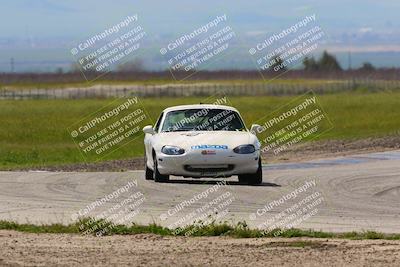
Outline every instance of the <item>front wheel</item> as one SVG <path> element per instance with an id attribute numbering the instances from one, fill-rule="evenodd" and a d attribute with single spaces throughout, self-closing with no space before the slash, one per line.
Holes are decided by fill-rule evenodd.
<path id="1" fill-rule="evenodd" d="M 238 178 L 240 183 L 244 183 L 252 185 L 257 185 L 262 183 L 262 170 L 261 157 L 259 160 L 257 172 L 253 174 L 246 174 L 238 175 Z"/>
<path id="2" fill-rule="evenodd" d="M 145 179 L 148 180 L 153 180 L 153 170 L 150 169 L 147 165 L 147 159 L 145 159 Z"/>
<path id="3" fill-rule="evenodd" d="M 155 182 L 165 182 L 169 181 L 169 175 L 163 175 L 159 173 L 158 168 L 157 160 L 155 154 L 153 158 L 154 167 L 153 174 L 153 178 Z"/>

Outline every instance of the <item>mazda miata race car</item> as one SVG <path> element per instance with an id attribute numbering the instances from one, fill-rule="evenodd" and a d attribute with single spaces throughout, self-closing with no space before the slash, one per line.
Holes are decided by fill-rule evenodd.
<path id="1" fill-rule="evenodd" d="M 145 135 L 144 141 L 145 147 L 145 176 L 148 180 L 152 179 L 156 182 L 167 182 L 170 175 L 196 178 L 207 177 L 219 178 L 237 175 L 240 183 L 255 184 L 262 184 L 262 170 L 260 152 L 260 143 L 254 133 L 261 126 L 254 124 L 249 131 L 246 127 L 238 111 L 234 108 L 228 106 L 199 104 L 170 107 L 164 110 L 159 117 L 154 127 L 149 125 L 143 128 Z"/>

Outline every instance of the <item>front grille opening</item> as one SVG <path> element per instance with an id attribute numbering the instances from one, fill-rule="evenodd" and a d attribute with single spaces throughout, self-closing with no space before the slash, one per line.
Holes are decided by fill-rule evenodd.
<path id="1" fill-rule="evenodd" d="M 193 172 L 207 173 L 218 172 L 230 171 L 234 169 L 234 165 L 230 164 L 228 165 L 210 165 L 206 166 L 202 165 L 184 165 L 184 168 L 186 171 Z"/>

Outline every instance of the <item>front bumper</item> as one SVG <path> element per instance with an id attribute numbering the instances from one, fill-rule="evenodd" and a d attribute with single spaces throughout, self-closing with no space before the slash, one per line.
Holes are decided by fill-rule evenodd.
<path id="1" fill-rule="evenodd" d="M 181 155 L 166 155 L 162 153 L 157 155 L 158 163 L 158 171 L 164 175 L 169 175 L 193 177 L 225 177 L 242 174 L 256 173 L 258 168 L 259 156 L 259 150 L 251 154 L 239 154 L 229 151 L 218 151 L 214 154 L 209 154 L 205 155 L 200 152 L 202 151 L 191 151 Z"/>

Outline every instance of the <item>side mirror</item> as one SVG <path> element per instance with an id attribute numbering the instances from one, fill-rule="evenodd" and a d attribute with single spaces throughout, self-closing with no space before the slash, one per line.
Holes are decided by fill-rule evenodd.
<path id="1" fill-rule="evenodd" d="M 146 134 L 155 134 L 155 132 L 152 126 L 150 125 L 148 125 L 143 128 L 143 132 Z"/>
<path id="2" fill-rule="evenodd" d="M 257 124 L 253 124 L 251 127 L 250 132 L 256 135 L 256 134 L 261 132 L 263 131 L 263 127 Z"/>

